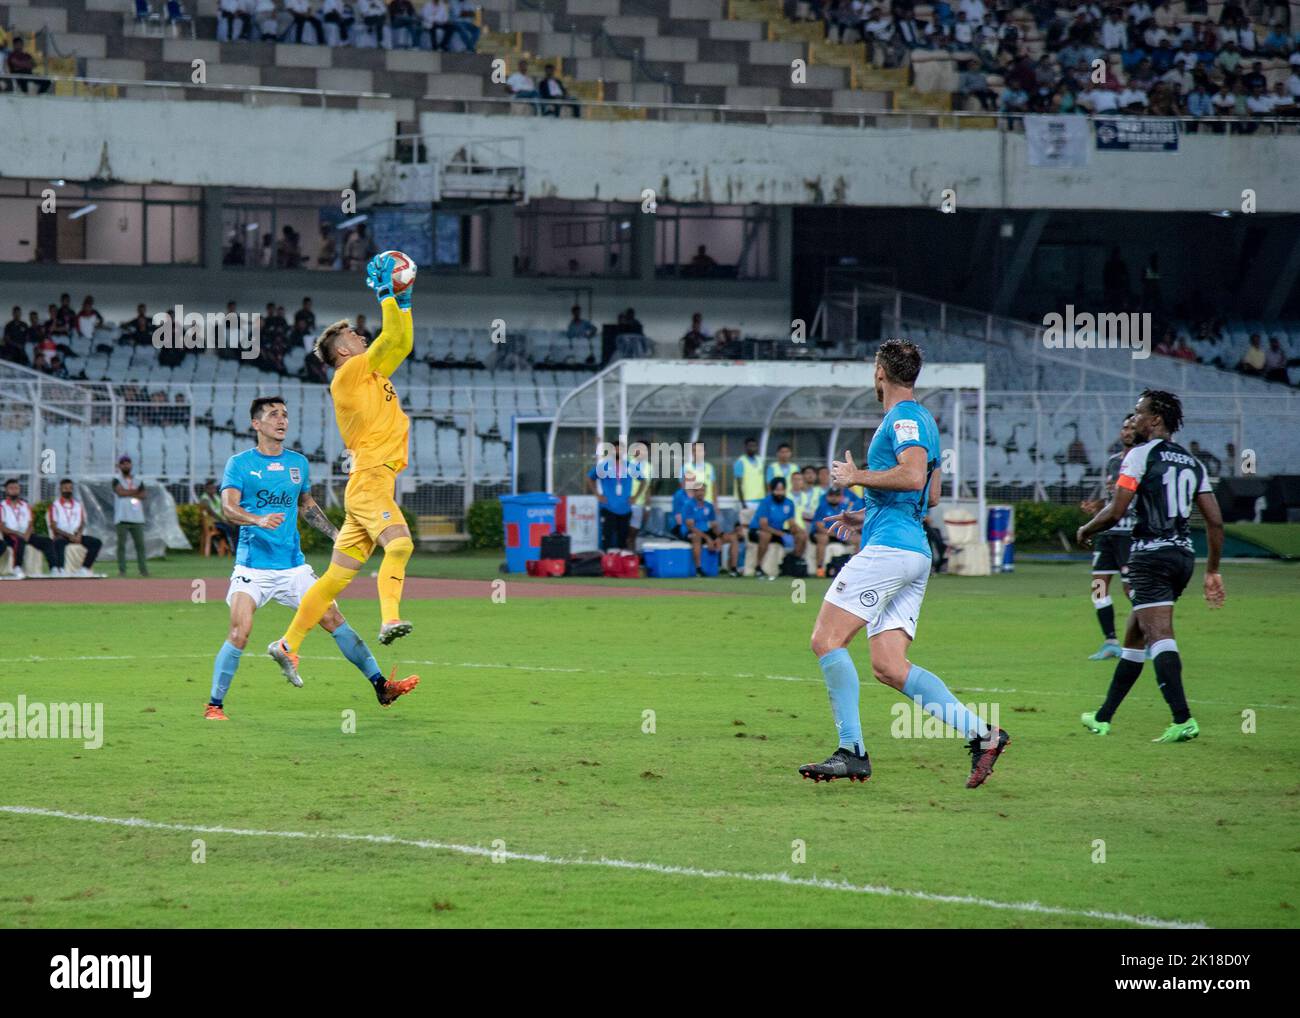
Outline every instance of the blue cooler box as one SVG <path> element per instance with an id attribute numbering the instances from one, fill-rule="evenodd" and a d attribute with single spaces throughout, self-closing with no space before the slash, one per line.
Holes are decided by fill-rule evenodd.
<path id="1" fill-rule="evenodd" d="M 719 575 L 720 569 L 720 553 L 712 551 L 706 548 L 701 548 L 701 569 L 706 577 L 715 577 Z"/>
<path id="2" fill-rule="evenodd" d="M 694 575 L 694 569 L 691 548 L 650 548 L 643 553 L 648 576 L 657 578 L 686 578 Z"/>

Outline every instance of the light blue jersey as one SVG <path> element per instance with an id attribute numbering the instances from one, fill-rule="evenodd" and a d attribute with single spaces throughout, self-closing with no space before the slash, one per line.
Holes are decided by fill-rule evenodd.
<path id="1" fill-rule="evenodd" d="M 298 505 L 300 496 L 310 491 L 309 464 L 303 454 L 286 449 L 277 456 L 268 456 L 253 448 L 230 457 L 227 462 L 221 484 L 221 489 L 234 488 L 240 492 L 239 505 L 244 511 L 258 515 L 280 512 L 286 517 L 275 531 L 249 526 L 241 527 L 235 564 L 252 569 L 277 570 L 294 568 L 304 563 L 298 532 Z"/>
<path id="2" fill-rule="evenodd" d="M 904 450 L 918 445 L 926 450 L 926 485 L 919 491 L 891 491 L 866 488 L 866 510 L 862 534 L 862 547 L 873 545 L 911 551 L 930 556 L 931 551 L 922 521 L 928 510 L 930 475 L 941 459 L 938 427 L 929 411 L 913 400 L 904 400 L 888 411 L 869 444 L 866 468 L 872 471 L 886 471 L 897 465 Z"/>

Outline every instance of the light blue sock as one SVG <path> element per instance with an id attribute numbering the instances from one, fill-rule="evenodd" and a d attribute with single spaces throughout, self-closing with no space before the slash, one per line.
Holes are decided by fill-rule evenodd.
<path id="1" fill-rule="evenodd" d="M 917 702 L 925 711 L 961 733 L 968 739 L 978 736 L 983 739 L 989 735 L 989 726 L 959 702 L 940 678 L 913 663 L 902 691 L 905 696 Z"/>
<path id="2" fill-rule="evenodd" d="M 210 701 L 213 705 L 221 706 L 230 686 L 238 666 L 242 651 L 226 640 L 217 654 L 214 663 Z"/>
<path id="3" fill-rule="evenodd" d="M 364 676 L 374 685 L 384 680 L 376 660 L 364 642 L 345 621 L 332 635 L 342 654 L 361 671 Z"/>
<path id="4" fill-rule="evenodd" d="M 859 677 L 853 661 L 847 649 L 839 648 L 819 658 L 819 663 L 825 680 L 838 733 L 840 746 L 861 756 L 864 752 L 859 709 Z"/>

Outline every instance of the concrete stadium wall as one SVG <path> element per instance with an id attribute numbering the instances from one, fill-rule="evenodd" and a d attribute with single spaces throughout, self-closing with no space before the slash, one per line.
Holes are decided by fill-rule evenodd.
<path id="1" fill-rule="evenodd" d="M 1064 171 L 1028 167 L 1024 135 L 979 131 L 838 128 L 811 124 L 772 126 L 632 122 L 424 113 L 419 122 L 435 154 L 450 155 L 468 136 L 523 138 L 530 197 L 639 201 L 644 188 L 654 188 L 660 201 L 881 206 L 936 206 L 945 187 L 955 189 L 959 207 L 1058 208 L 1167 211 L 1240 207 L 1243 188 L 1257 191 L 1260 212 L 1300 211 L 1300 135 L 1184 135 L 1177 153 L 1089 152 L 1088 166 Z M 394 114 L 381 110 L 339 110 L 194 101 L 136 100 L 97 101 L 16 95 L 0 97 L 0 121 L 6 125 L 5 145 L 0 146 L 0 176 L 94 178 L 105 156 L 113 177 L 121 181 L 321 189 L 346 187 L 356 171 L 364 180 L 376 170 L 397 127 Z"/>

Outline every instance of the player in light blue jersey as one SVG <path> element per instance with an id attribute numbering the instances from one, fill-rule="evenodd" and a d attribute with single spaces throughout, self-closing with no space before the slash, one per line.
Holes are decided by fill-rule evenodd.
<path id="1" fill-rule="evenodd" d="M 338 533 L 310 494 L 309 461 L 301 454 L 283 447 L 289 419 L 285 402 L 279 395 L 255 398 L 250 408 L 251 426 L 257 437 L 257 445 L 228 459 L 221 483 L 221 503 L 225 520 L 240 527 L 235 566 L 227 596 L 230 613 L 229 634 L 215 658 L 210 699 L 204 714 L 208 720 L 229 720 L 222 707 L 249 635 L 255 611 L 272 598 L 296 610 L 302 596 L 317 579 L 301 552 L 297 523 L 299 518 L 331 539 Z M 419 678 L 413 676 L 401 681 L 385 679 L 369 649 L 332 604 L 319 624 L 332 635 L 340 650 L 370 681 L 382 706 L 414 687 Z"/>
<path id="2" fill-rule="evenodd" d="M 830 468 L 832 484 L 842 487 L 865 486 L 867 503 L 862 510 L 844 511 L 824 521 L 840 539 L 849 541 L 861 535 L 860 550 L 835 578 L 820 609 L 811 640 L 827 686 L 840 746 L 825 762 L 800 766 L 800 774 L 817 782 L 844 777 L 865 782 L 871 775 L 870 759 L 863 744 L 859 711 L 859 677 L 847 648 L 860 629 L 867 627 L 873 676 L 896 689 L 967 739 L 972 761 L 968 789 L 984 783 L 1010 738 L 1004 730 L 990 726 L 959 702 L 940 678 L 907 660 L 933 559 L 922 521 L 927 511 L 939 501 L 941 456 L 938 429 L 931 414 L 914 399 L 913 388 L 922 366 L 921 350 L 909 341 L 891 340 L 881 345 L 875 359 L 875 390 L 886 414 L 868 446 L 866 469 L 859 469 L 848 452 Z"/>

